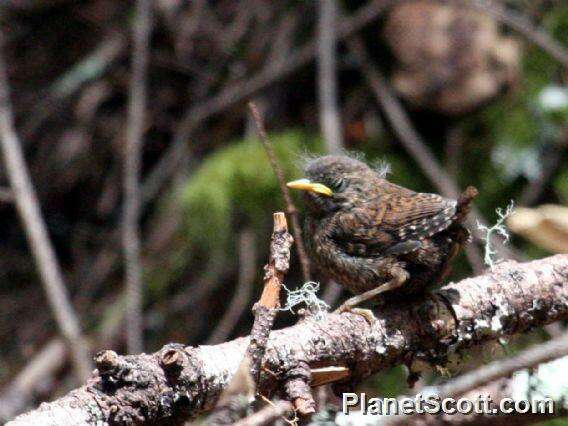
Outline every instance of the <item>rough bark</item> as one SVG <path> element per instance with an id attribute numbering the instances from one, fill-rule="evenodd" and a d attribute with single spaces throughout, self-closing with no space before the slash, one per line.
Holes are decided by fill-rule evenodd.
<path id="1" fill-rule="evenodd" d="M 329 314 L 319 321 L 309 317 L 303 318 L 294 326 L 271 333 L 264 359 L 261 386 L 264 395 L 270 395 L 281 389 L 290 372 L 299 364 L 307 364 L 312 370 L 328 366 L 344 366 L 350 369 L 349 381 L 357 381 L 384 369 L 419 358 L 435 363 L 443 364 L 448 354 L 507 335 L 525 332 L 534 327 L 568 318 L 568 255 L 559 255 L 527 263 L 505 262 L 484 275 L 449 284 L 430 294 L 401 304 L 379 307 L 375 312 L 377 319 L 371 326 L 362 316 L 353 313 Z M 86 385 L 53 402 L 41 405 L 38 409 L 15 419 L 10 425 L 81 424 L 170 421 L 176 423 L 213 407 L 221 392 L 237 369 L 249 343 L 249 338 L 241 338 L 214 346 L 187 347 L 171 344 L 151 355 L 119 356 L 111 351 L 101 352 L 95 359 L 98 368 Z M 172 348 L 177 355 L 175 362 L 171 362 Z"/>

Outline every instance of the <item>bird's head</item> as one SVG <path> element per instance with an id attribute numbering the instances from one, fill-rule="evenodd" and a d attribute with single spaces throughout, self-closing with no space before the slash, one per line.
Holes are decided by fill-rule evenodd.
<path id="1" fill-rule="evenodd" d="M 290 182 L 286 185 L 291 188 L 305 191 L 307 206 L 311 215 L 321 217 L 341 209 L 349 209 L 368 197 L 369 185 L 377 175 L 371 168 L 361 161 L 342 155 L 329 155 L 312 159 L 306 163 L 305 171 L 305 178 Z"/>

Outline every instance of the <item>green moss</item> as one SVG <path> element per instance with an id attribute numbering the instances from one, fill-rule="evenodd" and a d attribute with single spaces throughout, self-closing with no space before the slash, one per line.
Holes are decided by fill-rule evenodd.
<path id="1" fill-rule="evenodd" d="M 176 188 L 162 208 L 160 214 L 167 214 L 173 200 L 181 204 L 184 220 L 173 247 L 169 251 L 168 258 L 161 261 L 148 273 L 149 289 L 155 291 L 160 291 L 179 278 L 181 273 L 193 262 L 198 264 L 233 261 L 235 257 L 234 235 L 237 229 L 248 226 L 257 233 L 257 241 L 268 242 L 273 212 L 284 209 L 284 204 L 277 180 L 261 141 L 255 138 L 232 142 L 207 157 L 189 179 Z M 300 178 L 298 164 L 304 152 L 319 152 L 322 146 L 318 137 L 298 131 L 291 131 L 271 136 L 273 148 L 287 180 Z"/>
<path id="2" fill-rule="evenodd" d="M 185 228 L 191 244 L 207 252 L 218 249 L 228 249 L 227 244 L 234 226 L 249 225 L 256 229 L 271 220 L 272 212 L 283 208 L 283 203 L 277 180 L 261 143 L 256 138 L 236 142 L 208 157 L 181 190 L 181 198 L 186 220 Z M 296 166 L 302 152 L 308 148 L 314 148 L 319 144 L 314 138 L 298 132 L 289 132 L 271 137 L 275 153 L 287 179 L 299 178 L 299 171 Z M 235 224 L 237 218 L 241 223 Z"/>

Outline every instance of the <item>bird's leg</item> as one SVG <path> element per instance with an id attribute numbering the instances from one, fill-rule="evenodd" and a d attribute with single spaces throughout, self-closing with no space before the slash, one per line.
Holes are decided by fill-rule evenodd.
<path id="1" fill-rule="evenodd" d="M 394 266 L 390 272 L 392 277 L 391 280 L 375 288 L 358 295 L 352 297 L 344 302 L 340 307 L 335 310 L 335 313 L 340 313 L 348 311 L 357 313 L 363 316 L 372 324 L 375 319 L 372 311 L 365 309 L 355 309 L 356 306 L 375 297 L 380 294 L 397 288 L 403 285 L 408 280 L 408 272 L 399 266 Z"/>
<path id="2" fill-rule="evenodd" d="M 448 231 L 449 235 L 448 240 L 451 245 L 448 251 L 448 255 L 442 265 L 436 279 L 436 283 L 440 283 L 448 276 L 451 271 L 451 262 L 465 245 L 467 243 L 470 236 L 469 231 L 458 224 L 454 224 Z"/>

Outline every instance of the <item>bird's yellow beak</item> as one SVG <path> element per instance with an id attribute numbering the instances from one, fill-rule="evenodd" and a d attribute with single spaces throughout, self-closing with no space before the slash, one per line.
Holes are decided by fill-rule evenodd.
<path id="1" fill-rule="evenodd" d="M 288 182 L 287 185 L 289 188 L 307 191 L 309 191 L 327 196 L 332 196 L 333 192 L 330 188 L 320 183 L 314 183 L 307 179 L 300 179 L 294 181 Z"/>

